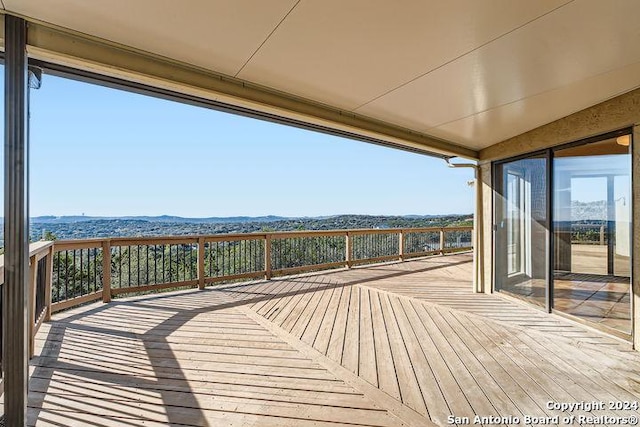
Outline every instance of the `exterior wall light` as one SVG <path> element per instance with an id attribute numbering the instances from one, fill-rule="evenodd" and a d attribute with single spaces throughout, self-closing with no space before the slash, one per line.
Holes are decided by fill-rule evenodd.
<path id="1" fill-rule="evenodd" d="M 623 135 L 616 138 L 616 142 L 618 145 L 625 146 L 629 146 L 630 144 L 630 139 L 631 139 L 630 135 Z"/>

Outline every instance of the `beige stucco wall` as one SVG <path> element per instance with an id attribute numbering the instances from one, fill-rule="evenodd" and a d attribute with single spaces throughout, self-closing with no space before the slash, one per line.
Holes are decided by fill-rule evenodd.
<path id="1" fill-rule="evenodd" d="M 492 170 L 490 162 L 484 162 L 480 164 L 480 180 L 482 191 L 482 222 L 483 240 L 481 249 L 482 253 L 482 259 L 480 260 L 482 267 L 480 282 L 482 286 L 479 290 L 490 294 L 493 290 L 493 215 L 492 206 L 493 202 L 492 193 Z"/>
<path id="2" fill-rule="evenodd" d="M 491 179 L 491 161 L 498 160 L 543 149 L 626 128 L 633 127 L 634 134 L 632 182 L 633 210 L 632 217 L 633 226 L 632 283 L 632 304 L 634 339 L 634 347 L 640 350 L 640 241 L 638 237 L 640 233 L 640 88 L 571 115 L 486 148 L 480 151 L 481 179 L 483 190 L 483 225 L 484 234 L 482 247 L 484 255 L 481 283 L 484 283 L 484 292 L 493 292 L 493 191 Z"/>

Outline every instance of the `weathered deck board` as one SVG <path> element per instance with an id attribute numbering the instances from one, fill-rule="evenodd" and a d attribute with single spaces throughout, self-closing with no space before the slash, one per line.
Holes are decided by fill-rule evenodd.
<path id="1" fill-rule="evenodd" d="M 33 359 L 29 403 L 29 425 L 168 425 L 271 425 L 275 426 L 322 425 L 402 425 L 400 421 L 359 392 L 246 316 L 225 293 L 207 292 L 197 295 L 190 291 L 177 294 L 135 299 L 126 303 L 119 302 L 109 305 L 95 305 L 59 315 L 53 323 L 44 326 L 38 337 L 40 355 Z"/>
<path id="2" fill-rule="evenodd" d="M 316 349 L 421 414 L 443 425 L 447 415 L 517 415 L 550 416 L 556 414 L 544 406 L 548 400 L 571 401 L 613 398 L 637 399 L 638 383 L 629 383 L 640 371 L 639 358 L 634 354 L 629 360 L 629 344 L 561 318 L 495 295 L 473 294 L 470 290 L 471 263 L 468 255 L 463 254 L 407 263 L 368 267 L 324 274 L 331 284 L 344 284 L 343 296 L 337 309 L 328 297 L 318 299 L 325 302 L 322 325 L 333 324 L 331 339 L 333 346 L 325 347 L 322 339 L 313 342 Z M 577 362 L 582 369 L 580 375 L 557 375 L 560 361 L 569 364 Z M 599 372 L 603 363 L 614 366 L 613 371 Z M 279 295 L 273 295 L 270 307 L 278 307 Z M 593 357 L 592 351 L 604 351 L 608 356 Z M 296 338 L 303 338 L 290 328 L 284 329 Z M 319 303 L 314 309 L 314 316 L 323 311 Z M 358 321 L 359 335 L 354 334 L 356 317 Z M 371 366 L 376 366 L 376 375 L 371 374 Z M 360 362 L 356 370 L 355 354 Z M 629 369 L 633 369 L 634 377 L 629 375 Z M 319 287 L 317 292 L 329 292 Z"/>
<path id="3" fill-rule="evenodd" d="M 447 425 L 447 416 L 489 416 L 556 415 L 544 405 L 547 401 L 640 400 L 640 358 L 626 343 L 496 295 L 479 295 L 470 293 L 471 257 L 462 254 L 421 260 L 298 276 L 119 300 L 107 305 L 95 304 L 58 314 L 38 335 L 39 356 L 33 360 L 29 410 L 29 425 L 302 425 Z M 602 411 L 597 414 L 630 415 L 622 411 Z"/>
<path id="4" fill-rule="evenodd" d="M 372 320 L 370 293 L 368 289 L 364 288 L 360 288 L 360 295 L 359 342 L 359 375 L 365 380 L 373 385 L 378 386 L 378 378 L 375 347 L 374 340 L 374 330 Z"/>
<path id="5" fill-rule="evenodd" d="M 323 314 L 323 317 L 318 332 L 311 345 L 318 349 L 323 354 L 327 354 L 328 348 L 335 322 L 337 312 L 344 290 L 345 289 L 342 287 L 332 289 L 332 295 L 330 300 L 326 307 L 327 307 Z"/>
<path id="6" fill-rule="evenodd" d="M 474 294 L 470 292 L 469 279 L 471 272 L 471 263 L 457 262 L 468 255 L 462 254 L 437 259 L 433 258 L 431 267 L 418 268 L 415 274 L 406 275 L 399 281 L 398 276 L 382 277 L 374 282 L 369 282 L 365 285 L 383 290 L 471 313 L 516 326 L 525 327 L 529 329 L 550 332 L 557 332 L 563 337 L 570 337 L 578 340 L 582 343 L 601 343 L 611 346 L 613 341 L 604 335 L 579 326 L 575 322 L 569 321 L 558 316 L 551 316 L 532 307 L 527 307 L 496 295 L 482 294 Z M 617 348 L 623 351 L 630 348 L 627 344 L 623 344 Z M 401 273 L 402 269 L 398 267 L 397 271 Z M 440 265 L 447 268 L 436 268 Z M 355 282 L 359 279 L 352 277 Z"/>
<path id="7" fill-rule="evenodd" d="M 397 399 L 401 401 L 400 388 L 396 371 L 396 366 L 392 356 L 387 329 L 382 312 L 382 304 L 380 300 L 380 294 L 376 292 L 371 292 L 370 296 L 372 303 L 372 319 L 373 327 L 375 331 L 374 342 L 376 353 L 376 357 L 378 382 L 380 389 Z"/>

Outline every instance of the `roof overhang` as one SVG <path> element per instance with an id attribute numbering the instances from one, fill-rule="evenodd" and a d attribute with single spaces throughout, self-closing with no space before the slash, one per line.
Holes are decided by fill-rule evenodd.
<path id="1" fill-rule="evenodd" d="M 273 0 L 265 3 L 252 0 L 195 0 L 186 3 L 169 0 L 115 0 L 92 2 L 81 0 L 1 0 L 0 11 L 27 19 L 29 57 L 55 72 L 215 108 L 426 154 L 476 159 L 492 147 L 535 129 L 629 92 L 640 87 L 640 1 L 618 0 L 614 4 L 597 0 L 550 0 L 524 1 L 502 0 L 412 0 L 400 3 L 364 0 Z"/>
<path id="2" fill-rule="evenodd" d="M 478 159 L 478 151 L 405 128 L 282 92 L 239 79 L 90 36 L 29 19 L 27 39 L 29 57 L 52 72 L 78 78 L 83 78 L 153 95 L 171 98 L 211 108 L 306 128 L 418 153 L 442 157 L 457 156 L 472 159 Z"/>

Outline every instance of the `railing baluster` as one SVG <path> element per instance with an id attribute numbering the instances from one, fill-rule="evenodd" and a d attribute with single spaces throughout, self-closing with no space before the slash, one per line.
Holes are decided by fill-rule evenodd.
<path id="1" fill-rule="evenodd" d="M 84 258 L 83 253 L 84 255 L 84 249 L 80 249 L 80 256 L 79 254 L 80 264 L 79 276 L 80 282 L 80 295 L 84 295 L 85 288 L 84 287 L 84 273 L 83 264 Z M 74 259 L 75 257 L 75 251 L 74 253 Z"/>
<path id="2" fill-rule="evenodd" d="M 98 279 L 99 275 L 98 274 L 98 249 L 94 248 L 92 254 L 93 252 L 93 292 L 98 292 L 99 288 L 102 292 L 102 286 L 100 286 Z"/>
<path id="3" fill-rule="evenodd" d="M 243 249 L 243 260 L 244 260 L 251 259 L 247 257 L 249 247 L 248 249 L 247 245 L 248 241 L 240 241 L 240 243 Z M 240 273 L 246 273 L 247 271 L 246 264 L 240 269 Z"/>
<path id="4" fill-rule="evenodd" d="M 92 293 L 91 278 L 91 249 L 87 247 L 86 252 L 86 261 L 87 275 L 86 279 L 87 293 L 88 294 Z"/>
<path id="5" fill-rule="evenodd" d="M 186 253 L 184 245 L 176 245 L 176 281 L 180 281 L 185 279 L 185 261 Z M 182 257 L 179 255 L 182 250 Z"/>
<path id="6" fill-rule="evenodd" d="M 183 251 L 183 281 L 190 280 L 192 279 L 191 272 L 190 264 L 191 258 L 191 246 L 189 245 L 182 245 Z M 186 278 L 189 277 L 189 279 Z"/>
<path id="7" fill-rule="evenodd" d="M 107 303 L 111 301 L 111 248 L 110 241 L 106 240 L 102 244 L 103 261 L 102 268 L 103 273 L 102 276 L 102 298 L 104 303 Z"/>
<path id="8" fill-rule="evenodd" d="M 97 250 L 94 248 L 92 248 L 88 250 L 88 263 L 90 266 L 93 265 L 93 272 L 94 272 L 92 282 L 91 280 L 89 281 L 91 285 L 92 292 L 96 292 L 97 290 L 97 281 L 96 283 L 98 273 L 97 268 Z"/>
<path id="9" fill-rule="evenodd" d="M 227 242 L 223 244 L 223 253 L 222 274 L 223 276 L 228 275 L 230 270 L 230 259 L 231 257 L 230 246 L 229 242 Z"/>
<path id="10" fill-rule="evenodd" d="M 155 243 L 153 246 L 153 259 L 154 263 L 153 270 L 154 275 L 153 278 L 153 283 L 156 284 L 158 283 L 157 278 L 157 269 L 158 253 L 157 246 Z"/>
<path id="11" fill-rule="evenodd" d="M 127 276 L 126 287 L 130 287 L 131 285 L 131 246 L 127 246 L 126 252 L 127 256 L 127 265 L 128 263 Z"/>
<path id="12" fill-rule="evenodd" d="M 68 286 L 71 280 L 70 281 L 69 274 L 69 262 L 70 264 L 69 257 L 69 250 L 65 251 L 65 274 L 64 278 L 65 286 L 65 294 L 64 299 L 68 299 L 73 296 L 69 296 L 69 291 Z"/>
<path id="13" fill-rule="evenodd" d="M 136 285 L 140 285 L 141 283 L 141 279 L 140 275 L 141 271 L 140 264 L 141 257 L 140 256 L 140 245 L 136 245 L 137 256 L 136 261 L 136 266 L 137 278 Z"/>
<path id="14" fill-rule="evenodd" d="M 264 261 L 265 269 L 265 279 L 269 280 L 272 276 L 271 253 L 272 245 L 271 238 L 271 234 L 266 234 L 265 237 Z"/>
<path id="15" fill-rule="evenodd" d="M 169 276 L 169 282 L 172 282 L 173 280 L 173 272 L 172 259 L 173 245 L 169 244 L 168 247 L 169 251 L 168 252 Z"/>
<path id="16" fill-rule="evenodd" d="M 80 270 L 83 283 L 83 287 L 86 283 L 86 294 L 91 293 L 91 289 L 90 280 L 91 274 L 90 253 L 90 249 L 89 248 L 81 250 L 81 258 L 86 265 L 86 276 L 82 266 Z"/>
<path id="17" fill-rule="evenodd" d="M 73 276 L 72 288 L 73 296 L 77 296 L 76 269 L 76 250 L 74 249 L 72 253 L 72 278 Z"/>
<path id="18" fill-rule="evenodd" d="M 201 291 L 205 288 L 205 241 L 203 236 L 198 239 L 198 286 Z"/>
<path id="19" fill-rule="evenodd" d="M 90 281 L 92 293 L 97 292 L 98 288 L 97 281 L 98 272 L 97 267 L 97 249 L 93 248 L 88 250 L 88 261 L 89 265 L 92 265 L 93 271 L 93 280 Z"/>
<path id="20" fill-rule="evenodd" d="M 118 268 L 119 272 L 118 279 L 118 288 L 122 288 L 122 284 L 123 272 L 122 274 L 123 267 L 122 248 L 122 246 L 118 246 L 119 255 L 118 260 Z"/>
<path id="21" fill-rule="evenodd" d="M 219 276 L 219 252 L 220 242 L 215 242 L 215 246 L 214 244 L 210 249 L 210 253 L 211 259 L 210 257 L 211 262 L 210 267 L 212 270 L 209 275 L 212 276 Z"/>
<path id="22" fill-rule="evenodd" d="M 46 285 L 45 294 L 45 300 L 46 310 L 45 314 L 44 321 L 50 321 L 51 317 L 52 297 L 52 285 L 53 267 L 53 263 L 54 249 L 52 245 L 49 249 L 46 260 L 46 276 L 45 281 Z"/>
<path id="23" fill-rule="evenodd" d="M 35 255 L 30 257 L 29 264 L 29 279 L 28 298 L 29 302 L 28 313 L 28 330 L 29 342 L 28 344 L 29 358 L 33 357 L 35 345 L 35 335 L 36 307 L 36 285 L 38 269 L 38 264 L 36 260 L 37 259 Z"/>
<path id="24" fill-rule="evenodd" d="M 245 268 L 241 271 L 244 273 L 248 273 L 247 272 L 253 271 L 253 240 L 246 240 L 245 243 L 246 257 L 245 259 L 249 261 L 248 264 L 245 264 Z"/>
<path id="25" fill-rule="evenodd" d="M 248 253 L 248 257 L 246 258 L 248 261 L 248 265 L 246 265 L 244 271 L 243 269 L 243 273 L 247 272 L 254 271 L 253 246 L 253 241 L 250 240 L 245 242 L 248 246 L 247 245 L 246 249 Z"/>
<path id="26" fill-rule="evenodd" d="M 149 245 L 145 245 L 146 254 L 145 257 L 145 262 L 146 274 L 144 282 L 145 284 L 149 284 Z"/>
<path id="27" fill-rule="evenodd" d="M 163 244 L 159 246 L 161 246 L 161 250 L 162 270 L 162 282 L 165 283 L 166 283 L 166 269 L 165 260 L 166 250 L 166 246 L 167 245 Z"/>
<path id="28" fill-rule="evenodd" d="M 61 252 L 57 252 L 56 254 L 57 260 L 55 264 L 56 264 L 56 290 L 57 296 L 55 300 L 55 302 L 62 300 L 61 295 L 61 281 L 60 276 Z"/>
<path id="29" fill-rule="evenodd" d="M 345 238 L 345 258 L 346 266 L 347 268 L 351 268 L 352 264 L 352 238 L 350 233 L 346 231 Z"/>

